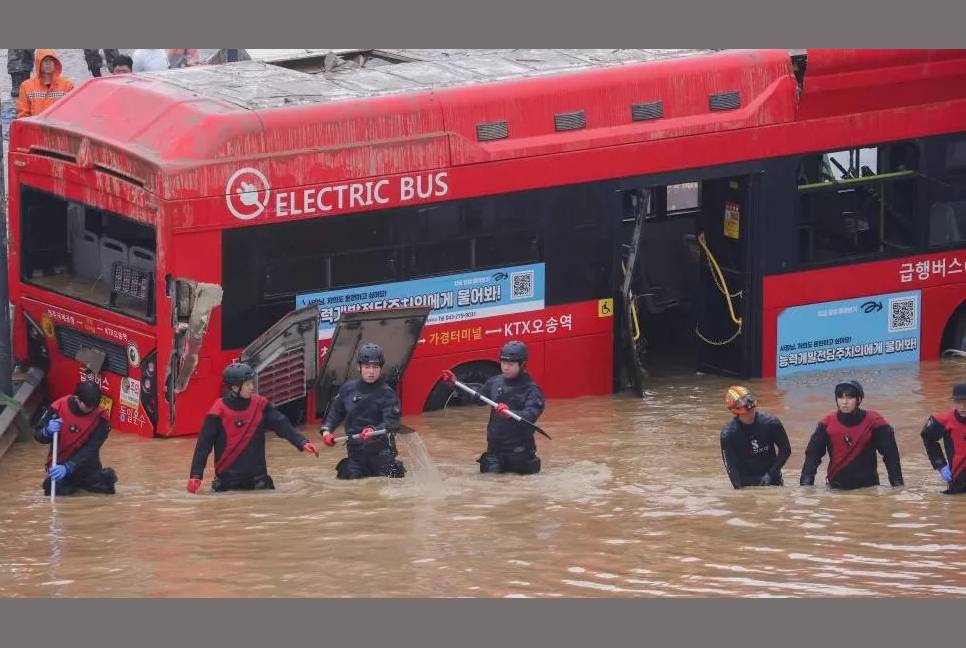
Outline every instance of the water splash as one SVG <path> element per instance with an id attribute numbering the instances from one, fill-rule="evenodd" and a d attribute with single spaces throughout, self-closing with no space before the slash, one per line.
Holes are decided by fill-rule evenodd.
<path id="1" fill-rule="evenodd" d="M 405 456 L 407 468 L 406 478 L 420 497 L 440 498 L 445 496 L 443 480 L 433 461 L 425 444 L 417 432 L 397 436 L 397 443 Z"/>

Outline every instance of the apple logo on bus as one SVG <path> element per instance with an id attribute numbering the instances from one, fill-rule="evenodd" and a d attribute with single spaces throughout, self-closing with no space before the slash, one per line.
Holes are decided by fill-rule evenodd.
<path id="1" fill-rule="evenodd" d="M 246 167 L 238 170 L 232 174 L 227 183 L 226 190 L 226 201 L 229 211 L 237 218 L 243 220 L 250 220 L 256 218 L 263 213 L 268 204 L 270 190 L 268 181 L 264 174 L 257 169 Z"/>

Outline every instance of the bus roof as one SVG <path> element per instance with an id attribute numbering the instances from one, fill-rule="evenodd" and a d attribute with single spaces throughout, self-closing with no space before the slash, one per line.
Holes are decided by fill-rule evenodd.
<path id="1" fill-rule="evenodd" d="M 225 180 L 239 166 L 262 167 L 286 186 L 379 176 L 787 122 L 798 119 L 806 108 L 811 116 L 872 109 L 883 96 L 893 103 L 911 95 L 930 101 L 930 92 L 872 93 L 874 85 L 961 75 L 966 55 L 962 50 L 823 50 L 807 52 L 807 80 L 802 92 L 802 66 L 792 65 L 797 53 L 789 50 L 348 50 L 255 56 L 278 64 L 255 60 L 89 80 L 38 117 L 13 122 L 10 151 L 29 152 L 89 164 L 169 200 L 224 195 Z M 284 65 L 311 70 L 314 59 L 316 74 L 280 67 Z"/>
<path id="2" fill-rule="evenodd" d="M 335 55 L 335 60 L 314 74 L 288 69 L 298 61 L 294 52 L 286 51 L 263 55 L 263 60 L 156 72 L 145 75 L 205 98 L 222 101 L 249 111 L 303 104 L 324 103 L 400 94 L 409 94 L 446 88 L 522 79 L 634 63 L 657 61 L 709 53 L 711 50 L 659 50 L 625 49 L 591 50 L 532 49 L 524 50 L 382 50 L 342 51 Z M 320 51 L 304 50 L 306 56 L 319 55 Z"/>

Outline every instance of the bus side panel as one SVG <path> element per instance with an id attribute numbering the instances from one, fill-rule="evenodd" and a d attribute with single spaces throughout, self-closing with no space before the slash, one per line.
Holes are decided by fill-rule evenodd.
<path id="1" fill-rule="evenodd" d="M 947 321 L 966 294 L 966 258 L 960 250 L 943 252 L 807 271 L 764 277 L 763 288 L 762 377 L 775 377 L 778 336 L 778 318 L 785 309 L 795 306 L 914 290 L 922 290 L 920 353 L 921 360 L 932 360 L 938 357 L 941 338 Z M 943 267 L 943 272 L 922 274 L 912 271 L 919 264 L 927 265 L 931 268 Z"/>
<path id="2" fill-rule="evenodd" d="M 200 350 L 196 367 L 185 390 L 175 395 L 175 424 L 161 433 L 165 436 L 195 435 L 200 431 L 205 415 L 221 392 L 221 311 L 220 305 L 212 311 L 209 325 Z M 173 251 L 169 266 L 172 277 L 221 285 L 222 257 L 221 232 L 212 230 L 192 233 L 176 233 L 173 237 Z M 169 342 L 174 337 L 170 319 L 166 322 L 159 321 L 159 331 Z M 161 362 L 166 372 L 170 361 L 171 342 L 167 343 L 167 352 Z M 161 407 L 166 416 L 168 411 L 168 400 L 162 400 Z M 195 251 L 190 254 L 183 251 Z"/>
<path id="3" fill-rule="evenodd" d="M 155 377 L 148 367 L 155 344 L 155 338 L 129 327 L 86 315 L 78 311 L 26 297 L 21 301 L 23 310 L 40 328 L 50 361 L 50 370 L 46 377 L 49 394 L 55 396 L 73 393 L 78 382 L 90 379 L 86 367 L 72 356 L 65 355 L 59 344 L 63 340 L 73 352 L 78 347 L 93 343 L 102 349 L 111 348 L 111 356 L 102 367 L 98 379 L 102 394 L 101 405 L 109 412 L 112 429 L 148 437 L 153 436 L 155 429 L 150 417 L 157 409 Z M 79 336 L 87 341 L 77 342 Z"/>
<path id="4" fill-rule="evenodd" d="M 612 338 L 610 333 L 573 337 L 528 344 L 529 358 L 527 369 L 542 388 L 547 398 L 567 398 L 589 395 L 605 395 L 611 393 Z M 412 360 L 407 369 L 402 391 L 402 401 L 403 413 L 408 415 L 421 413 L 431 391 L 440 379 L 441 371 L 473 361 L 486 360 L 495 362 L 499 352 L 499 346 L 491 349 L 434 357 L 417 357 Z"/>
<path id="5" fill-rule="evenodd" d="M 508 340 L 518 339 L 526 343 L 529 350 L 528 370 L 542 387 L 548 398 L 611 393 L 613 316 L 611 300 L 595 300 L 549 307 L 539 310 L 444 324 L 427 326 L 406 370 L 402 392 L 403 414 L 414 414 L 422 412 L 429 394 L 437 383 L 443 369 L 451 369 L 472 361 L 498 362 L 499 350 Z M 468 333 L 472 334 L 456 336 L 455 332 Z M 466 349 L 472 345 L 479 345 L 474 349 Z"/>
<path id="6" fill-rule="evenodd" d="M 929 288 L 922 291 L 921 340 L 921 360 L 936 360 L 942 351 L 941 346 L 942 338 L 946 324 L 959 306 L 966 298 L 966 284 Z"/>
<path id="7" fill-rule="evenodd" d="M 589 395 L 603 395 L 612 393 L 613 335 L 609 332 L 604 334 L 561 339 L 548 341 L 545 345 L 545 356 L 544 377 L 541 383 L 546 396 L 556 398 L 568 398 Z"/>

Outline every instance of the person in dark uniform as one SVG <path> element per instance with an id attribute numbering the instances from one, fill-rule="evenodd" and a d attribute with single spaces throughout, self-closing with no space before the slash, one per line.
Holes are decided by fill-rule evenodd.
<path id="1" fill-rule="evenodd" d="M 792 453 L 787 434 L 781 422 L 776 416 L 757 410 L 757 401 L 753 393 L 743 386 L 731 386 L 726 393 L 726 405 L 735 417 L 722 428 L 720 437 L 721 453 L 725 468 L 734 488 L 738 489 L 748 486 L 783 486 L 781 469 Z"/>
<path id="2" fill-rule="evenodd" d="M 21 84 L 30 77 L 35 65 L 34 56 L 35 49 L 7 49 L 7 70 L 11 80 L 11 86 L 10 97 L 18 97 Z"/>
<path id="3" fill-rule="evenodd" d="M 361 377 L 347 381 L 342 385 L 327 414 L 321 430 L 323 441 L 329 447 L 336 445 L 333 431 L 344 421 L 346 435 L 368 434 L 377 430 L 386 429 L 386 434 L 368 438 L 351 438 L 346 441 L 347 456 L 336 465 L 337 479 L 357 479 L 376 476 L 403 478 L 406 472 L 404 464 L 397 459 L 398 453 L 394 438 L 400 427 L 401 408 L 399 399 L 394 390 L 384 380 L 381 374 L 385 359 L 383 351 L 379 345 L 365 342 L 359 349 L 356 357 Z"/>
<path id="4" fill-rule="evenodd" d="M 825 454 L 829 454 L 829 465 L 827 471 L 827 482 L 831 488 L 846 490 L 878 485 L 879 479 L 877 469 L 876 450 L 882 455 L 892 487 L 904 486 L 901 469 L 899 452 L 895 439 L 894 430 L 877 411 L 859 409 L 864 396 L 864 391 L 860 383 L 853 380 L 836 384 L 834 392 L 838 409 L 828 414 L 820 420 L 807 446 L 800 481 L 803 486 L 814 485 L 815 474 Z"/>
<path id="5" fill-rule="evenodd" d="M 101 392 L 97 382 L 86 381 L 78 384 L 73 395 L 66 396 L 54 401 L 51 407 L 53 415 L 35 430 L 35 438 L 39 443 L 52 444 L 54 435 L 58 434 L 58 449 L 57 464 L 51 465 L 51 452 L 47 458 L 48 477 L 42 484 L 45 495 L 50 495 L 51 479 L 57 480 L 57 495 L 69 495 L 81 490 L 95 493 L 114 494 L 117 477 L 115 469 L 102 467 L 99 452 L 110 431 L 109 416 L 100 406 Z"/>
<path id="6" fill-rule="evenodd" d="M 927 455 L 932 466 L 947 484 L 947 489 L 941 492 L 945 494 L 957 494 L 966 493 L 966 382 L 954 385 L 952 392 L 954 407 L 940 414 L 935 414 L 928 419 L 921 433 Z M 945 449 L 945 455 L 940 444 L 941 440 Z"/>
<path id="7" fill-rule="evenodd" d="M 275 408 L 265 397 L 254 393 L 255 372 L 248 364 L 232 363 L 223 370 L 223 381 L 227 388 L 227 394 L 215 402 L 205 419 L 196 443 L 187 489 L 189 493 L 196 493 L 201 486 L 204 470 L 210 453 L 214 448 L 216 476 L 212 485 L 213 491 L 274 489 L 274 484 L 267 472 L 265 456 L 265 434 L 269 429 L 288 441 L 299 450 L 319 455 L 317 448 L 293 427 L 287 417 Z"/>
<path id="8" fill-rule="evenodd" d="M 103 64 L 106 62 L 109 72 L 113 73 L 115 61 L 120 55 L 118 49 L 103 49 L 104 55 L 102 59 L 99 49 L 83 49 L 84 55 L 89 71 L 93 77 L 100 77 Z"/>
<path id="9" fill-rule="evenodd" d="M 491 409 L 487 427 L 487 449 L 477 460 L 482 473 L 496 473 L 537 474 L 541 468 L 541 461 L 536 452 L 533 427 L 509 417 L 510 411 L 525 419 L 535 423 L 545 409 L 545 399 L 541 389 L 526 371 L 528 352 L 526 345 L 520 341 L 509 341 L 502 348 L 499 356 L 501 373 L 488 379 L 479 391 L 480 395 L 498 403 L 497 407 Z M 444 380 L 451 387 L 456 379 L 452 372 L 444 370 Z"/>

